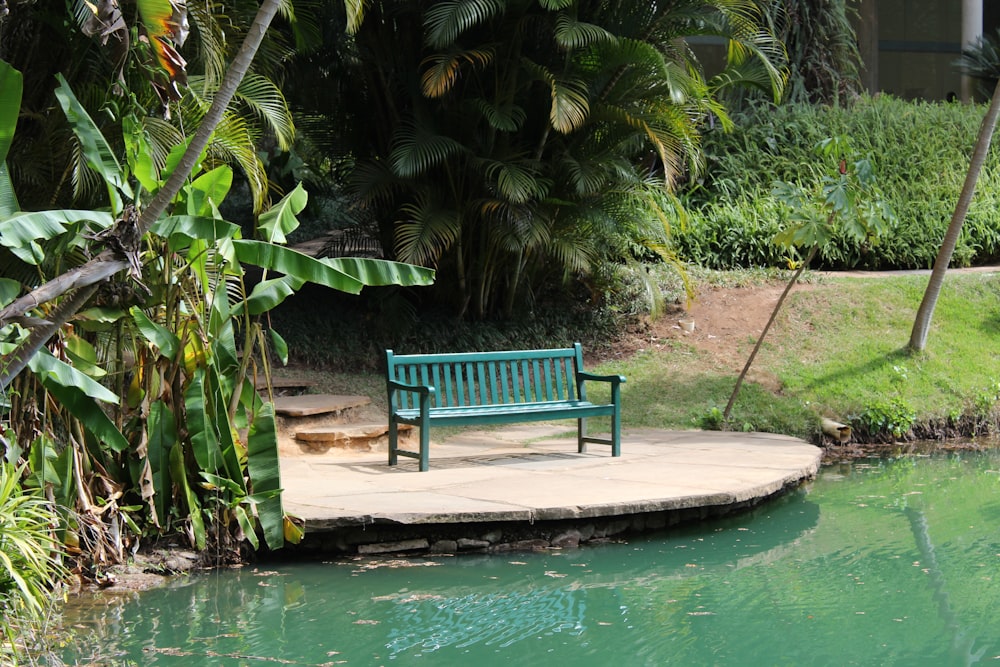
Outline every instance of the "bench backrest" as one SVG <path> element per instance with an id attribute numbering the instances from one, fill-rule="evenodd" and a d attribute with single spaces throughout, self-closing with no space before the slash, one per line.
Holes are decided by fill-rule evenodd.
<path id="1" fill-rule="evenodd" d="M 435 354 L 395 355 L 392 350 L 386 350 L 388 380 L 435 387 L 436 392 L 431 407 L 450 407 L 529 403 L 562 400 L 585 399 L 582 383 L 578 388 L 576 373 L 583 370 L 582 348 L 578 342 L 573 347 L 556 349 Z M 396 408 L 417 408 L 415 395 L 405 392 L 399 395 Z"/>

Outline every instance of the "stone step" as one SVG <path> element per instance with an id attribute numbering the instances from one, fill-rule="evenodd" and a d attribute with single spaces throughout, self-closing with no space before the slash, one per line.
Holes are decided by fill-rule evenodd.
<path id="1" fill-rule="evenodd" d="M 316 385 L 316 382 L 312 380 L 291 378 L 281 378 L 271 377 L 271 388 L 275 396 L 301 395 Z M 259 377 L 255 384 L 255 388 L 260 391 L 264 391 L 267 387 L 267 383 L 265 378 Z"/>
<path id="2" fill-rule="evenodd" d="M 356 396 L 321 394 L 308 394 L 296 396 L 276 396 L 274 402 L 276 415 L 284 417 L 302 417 L 344 412 L 351 409 L 365 406 L 371 403 L 371 398 L 364 396 Z"/>
<path id="3" fill-rule="evenodd" d="M 296 431 L 305 429 L 337 426 L 348 422 L 370 420 L 374 417 L 364 415 L 365 410 L 371 403 L 371 399 L 365 396 L 347 396 L 323 394 L 310 394 L 297 396 L 276 396 L 274 400 L 275 404 L 275 421 L 280 453 L 297 454 L 303 446 L 294 439 Z"/>
<path id="4" fill-rule="evenodd" d="M 299 429 L 295 430 L 295 438 L 298 442 L 306 444 L 313 449 L 325 451 L 332 448 L 355 451 L 384 451 L 389 443 L 389 428 L 384 421 L 379 423 L 363 424 L 354 423 L 331 426 Z M 414 428 L 408 424 L 399 424 L 399 436 L 401 441 L 408 442 L 407 437 Z"/>
<path id="5" fill-rule="evenodd" d="M 332 451 L 385 451 L 388 444 L 388 425 L 384 422 L 379 423 L 352 423 L 322 427 L 296 428 L 294 436 L 298 448 L 287 448 L 285 453 L 298 453 L 305 454 L 326 453 Z M 400 442 L 409 444 L 412 425 L 399 425 Z"/>

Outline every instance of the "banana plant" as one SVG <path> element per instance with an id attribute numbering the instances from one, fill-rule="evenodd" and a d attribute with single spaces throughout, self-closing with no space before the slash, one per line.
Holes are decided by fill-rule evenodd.
<path id="1" fill-rule="evenodd" d="M 367 285 L 427 285 L 434 279 L 432 270 L 392 262 L 359 259 L 317 260 L 284 245 L 309 197 L 297 186 L 260 218 L 254 238 L 243 238 L 239 227 L 221 218 L 218 210 L 232 183 L 232 169 L 199 162 L 182 190 L 148 232 L 131 239 L 138 210 L 158 195 L 179 164 L 187 145 L 179 145 L 161 164 L 153 160 L 140 122 L 127 127 L 125 165 L 121 165 L 64 80 L 57 95 L 90 164 L 108 186 L 110 210 L 18 212 L 13 198 L 0 199 L 0 250 L 12 258 L 0 280 L 0 309 L 48 277 L 53 266 L 66 268 L 110 247 L 128 258 L 129 272 L 107 281 L 42 351 L 26 360 L 28 372 L 12 377 L 0 415 L 17 435 L 4 452 L 7 459 L 30 461 L 28 484 L 42 488 L 64 508 L 63 542 L 96 565 L 121 558 L 141 535 L 183 532 L 195 547 L 231 554 L 244 543 L 275 549 L 302 536 L 294 521 L 283 513 L 273 403 L 256 391 L 256 379 L 269 377 L 271 360 L 286 361 L 288 352 L 282 337 L 267 326 L 266 314 L 308 281 L 355 294 Z M 51 326 L 69 295 L 5 323 L 0 330 L 0 372 L 9 373 L 8 364 L 37 327 Z M 0 100 L 16 93 L 17 75 L 0 61 Z M 248 264 L 261 268 L 263 278 L 250 287 L 245 277 Z M 10 121 L 0 129 L 0 152 L 14 127 Z M 11 120 L 0 105 L 0 121 Z"/>

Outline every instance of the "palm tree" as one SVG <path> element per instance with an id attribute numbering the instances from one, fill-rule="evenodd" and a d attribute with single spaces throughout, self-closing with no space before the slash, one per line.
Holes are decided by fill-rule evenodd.
<path id="1" fill-rule="evenodd" d="M 371 120 L 365 124 L 354 181 L 357 192 L 379 222 L 382 241 L 399 260 L 436 266 L 443 278 L 437 287 L 459 312 L 479 318 L 510 313 L 516 303 L 530 304 L 541 291 L 587 273 L 602 262 L 626 260 L 650 245 L 664 248 L 664 223 L 671 219 L 662 206 L 676 182 L 699 171 L 699 133 L 705 123 L 730 124 L 718 96 L 736 85 L 755 85 L 779 95 L 783 79 L 781 46 L 761 29 L 753 4 L 739 0 L 685 0 L 679 3 L 511 2 L 445 0 L 428 6 L 402 1 L 373 2 L 356 37 L 358 62 L 366 77 L 358 98 Z M 729 46 L 727 68 L 708 78 L 684 36 L 721 35 Z"/>
<path id="2" fill-rule="evenodd" d="M 194 29 L 188 47 L 188 65 L 181 58 L 172 64 L 178 78 L 172 79 L 159 65 L 143 22 L 136 28 L 147 38 L 132 42 L 125 19 L 116 2 L 100 3 L 100 16 L 83 0 L 72 0 L 73 15 L 67 18 L 64 6 L 47 3 L 15 3 L 9 15 L 0 21 L 0 58 L 25 74 L 22 114 L 8 162 L 14 187 L 25 210 L 59 207 L 95 207 L 107 204 L 100 177 L 82 160 L 83 152 L 60 113 L 52 113 L 57 73 L 62 73 L 117 152 L 124 148 L 123 131 L 142 132 L 156 164 L 162 167 L 170 148 L 184 140 L 187 128 L 198 127 L 220 85 L 225 64 L 232 60 L 257 10 L 257 3 L 192 3 L 189 16 Z M 279 150 L 287 150 L 294 136 L 294 121 L 275 80 L 293 48 L 289 43 L 298 24 L 286 21 L 279 29 L 268 31 L 259 60 L 235 93 L 235 103 L 225 113 L 208 148 L 207 159 L 214 164 L 228 163 L 238 166 L 250 188 L 255 212 L 263 209 L 268 197 L 268 174 L 258 152 L 262 142 L 273 143 Z M 185 40 L 177 39 L 177 58 Z"/>
<path id="3" fill-rule="evenodd" d="M 997 121 L 1000 116 L 1000 81 L 995 86 L 991 101 L 980 128 L 968 171 L 957 203 L 934 264 L 929 281 L 914 321 L 908 346 L 911 351 L 922 352 L 925 348 L 934 311 L 954 249 L 960 236 L 967 212 L 972 200 L 980 172 L 989 150 Z"/>
<path id="4" fill-rule="evenodd" d="M 862 90 L 860 75 L 862 63 L 852 19 L 853 10 L 847 0 L 767 0 L 761 4 L 766 20 L 787 50 L 789 75 L 785 99 L 791 102 L 833 104 L 859 94 Z"/>

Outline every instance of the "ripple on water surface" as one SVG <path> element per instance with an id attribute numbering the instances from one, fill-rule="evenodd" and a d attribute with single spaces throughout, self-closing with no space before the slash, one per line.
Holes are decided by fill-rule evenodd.
<path id="1" fill-rule="evenodd" d="M 68 659 L 82 664 L 193 665 L 499 665 L 503 664 L 646 665 L 963 665 L 1000 656 L 1000 626 L 993 621 L 1000 599 L 1000 457 L 994 452 L 840 466 L 824 470 L 814 483 L 746 514 L 620 543 L 538 554 L 304 564 L 196 575 L 161 590 L 68 607 L 65 622 L 80 631 Z"/>

